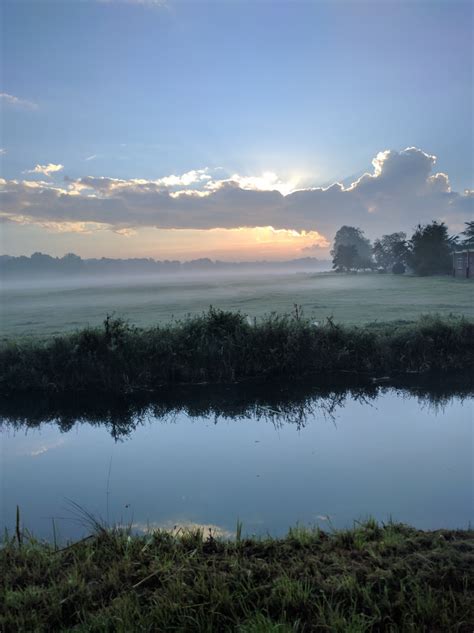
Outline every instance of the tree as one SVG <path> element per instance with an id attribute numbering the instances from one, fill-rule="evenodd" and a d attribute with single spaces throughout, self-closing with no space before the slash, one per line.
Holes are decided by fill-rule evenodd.
<path id="1" fill-rule="evenodd" d="M 341 272 L 348 272 L 356 267 L 358 255 L 355 245 L 348 245 L 340 244 L 333 258 L 333 267 L 336 271 Z"/>
<path id="2" fill-rule="evenodd" d="M 59 261 L 60 267 L 60 272 L 71 273 L 76 273 L 81 271 L 83 267 L 83 263 L 82 259 L 78 256 L 72 253 L 68 253 L 62 257 Z"/>
<path id="3" fill-rule="evenodd" d="M 408 254 L 408 246 L 406 240 L 406 234 L 402 232 L 397 232 L 391 234 L 385 235 L 380 239 L 375 240 L 373 248 L 373 252 L 376 264 L 380 268 L 386 271 L 394 268 L 396 264 L 400 264 L 404 266 L 407 260 Z M 401 270 L 401 266 L 397 266 L 397 271 Z"/>
<path id="4" fill-rule="evenodd" d="M 474 221 L 468 221 L 470 222 L 465 222 L 466 228 L 461 234 L 465 237 L 460 244 L 465 248 L 474 249 Z"/>
<path id="5" fill-rule="evenodd" d="M 393 265 L 392 269 L 392 273 L 395 274 L 404 274 L 406 270 L 406 269 L 405 265 L 401 262 L 397 262 Z"/>
<path id="6" fill-rule="evenodd" d="M 421 275 L 447 274 L 451 272 L 452 268 L 452 252 L 456 242 L 456 238 L 450 237 L 446 226 L 443 222 L 439 223 L 434 221 L 430 224 L 424 225 L 418 225 L 410 241 L 410 249 L 409 262 L 415 273 Z"/>
<path id="7" fill-rule="evenodd" d="M 344 225 L 338 230 L 335 236 L 333 249 L 330 251 L 333 258 L 333 267 L 337 269 L 337 265 L 334 265 L 340 246 L 353 246 L 355 249 L 355 257 L 350 268 L 355 269 L 372 268 L 372 248 L 370 242 L 365 236 L 362 229 Z M 349 256 L 347 251 L 344 256 Z"/>

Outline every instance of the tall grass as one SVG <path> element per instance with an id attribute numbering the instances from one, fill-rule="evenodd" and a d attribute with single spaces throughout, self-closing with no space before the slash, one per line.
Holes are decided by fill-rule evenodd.
<path id="1" fill-rule="evenodd" d="M 0 551 L 0 588 L 3 604 L 0 614 L 0 630 L 5 631 L 114 631 L 253 632 L 380 632 L 411 631 L 471 633 L 474 627 L 474 531 L 448 531 L 424 532 L 399 524 L 380 525 L 372 520 L 341 532 L 295 529 L 284 539 L 250 539 L 243 536 L 234 541 L 216 539 L 211 533 L 205 540 L 201 531 L 172 534 L 162 531 L 138 536 L 126 531 L 101 529 L 92 537 L 60 549 L 25 535 L 20 548 L 16 539 L 7 535 Z"/>
<path id="2" fill-rule="evenodd" d="M 252 377 L 300 376 L 311 373 L 325 375 L 329 372 L 346 372 L 380 374 L 391 372 L 422 372 L 430 370 L 455 370 L 472 368 L 474 364 L 474 322 L 461 318 L 443 319 L 436 317 L 425 317 L 416 322 L 360 327 L 351 327 L 335 324 L 330 318 L 322 326 L 306 319 L 297 311 L 292 315 L 271 315 L 251 323 L 244 314 L 211 309 L 207 313 L 147 329 L 136 328 L 120 319 L 106 318 L 102 327 L 85 329 L 44 341 L 17 342 L 9 341 L 0 347 L 0 394 L 16 393 L 34 390 L 50 393 L 81 392 L 91 391 L 120 394 L 146 390 L 153 391 L 163 384 L 237 381 Z"/>

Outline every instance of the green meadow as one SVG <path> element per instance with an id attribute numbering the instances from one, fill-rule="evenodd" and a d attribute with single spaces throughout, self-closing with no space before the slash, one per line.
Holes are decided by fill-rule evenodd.
<path id="1" fill-rule="evenodd" d="M 1 312 L 1 330 L 3 338 L 16 338 L 26 336 L 48 336 L 85 327 L 100 325 L 107 314 L 127 319 L 134 325 L 145 327 L 205 311 L 211 306 L 224 310 L 239 311 L 252 317 L 275 312 L 281 314 L 292 312 L 295 304 L 302 307 L 305 316 L 320 321 L 332 316 L 335 322 L 357 325 L 378 321 L 415 320 L 422 314 L 463 315 L 469 318 L 474 318 L 474 286 L 471 281 L 442 277 L 424 277 L 371 274 L 302 273 L 268 274 L 259 273 L 254 275 L 184 276 L 72 281 L 21 284 L 5 283 L 2 289 Z"/>

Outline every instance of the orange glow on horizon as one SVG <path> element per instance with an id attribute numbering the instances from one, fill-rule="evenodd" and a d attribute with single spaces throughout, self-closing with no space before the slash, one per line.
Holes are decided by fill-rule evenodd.
<path id="1" fill-rule="evenodd" d="M 260 227 L 245 227 L 229 229 L 218 228 L 208 229 L 160 229 L 152 227 L 125 227 L 114 230 L 109 226 L 80 223 L 39 223 L 28 227 L 32 234 L 34 249 L 57 256 L 61 256 L 68 252 L 74 252 L 84 258 L 97 257 L 126 258 L 150 257 L 156 259 L 186 260 L 206 257 L 230 261 L 290 259 L 308 256 L 327 258 L 330 244 L 326 237 L 317 231 L 297 231 L 293 229 L 276 229 L 272 226 Z M 22 252 L 17 254 L 31 254 Z"/>
<path id="2" fill-rule="evenodd" d="M 262 227 L 227 229 L 190 230 L 178 229 L 167 230 L 147 229 L 146 249 L 148 256 L 156 258 L 189 259 L 204 257 L 215 259 L 234 260 L 289 259 L 310 255 L 316 255 L 325 256 L 330 243 L 323 235 L 316 231 L 298 231 L 290 229 L 276 229 L 269 226 Z M 139 239 L 143 229 L 137 229 L 137 235 Z M 152 238 L 155 242 L 152 248 L 149 242 Z M 142 249 L 145 245 L 142 240 Z"/>

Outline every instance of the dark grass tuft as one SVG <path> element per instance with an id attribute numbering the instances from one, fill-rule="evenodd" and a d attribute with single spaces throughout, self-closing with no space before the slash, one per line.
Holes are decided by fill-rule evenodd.
<path id="1" fill-rule="evenodd" d="M 329 372 L 346 372 L 380 374 L 399 372 L 423 372 L 433 370 L 470 370 L 474 365 L 474 322 L 461 318 L 424 317 L 413 323 L 398 323 L 360 327 L 337 325 L 330 319 L 321 326 L 302 317 L 299 312 L 284 316 L 273 314 L 252 323 L 241 313 L 225 312 L 211 308 L 207 313 L 147 329 L 136 328 L 121 320 L 108 317 L 101 328 L 89 328 L 45 341 L 7 342 L 0 349 L 0 393 L 6 394 L 33 391 L 48 393 L 85 392 L 90 391 L 118 394 L 155 390 L 165 384 L 236 381 L 254 377 L 301 376 L 311 373 L 325 375 Z"/>
<path id="2" fill-rule="evenodd" d="M 25 537 L 20 548 L 14 538 L 6 538 L 0 551 L 0 591 L 4 597 L 0 620 L 1 631 L 210 631 L 263 632 L 313 631 L 317 632 L 416 631 L 472 633 L 474 625 L 474 531 L 446 531 L 424 532 L 399 524 L 380 525 L 371 520 L 348 530 L 332 533 L 295 527 L 285 539 L 258 539 L 241 537 L 233 541 L 216 539 L 212 534 L 205 540 L 199 531 L 175 535 L 162 531 L 140 536 L 117 530 L 101 530 L 92 537 L 61 550 Z"/>

